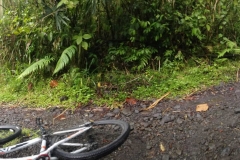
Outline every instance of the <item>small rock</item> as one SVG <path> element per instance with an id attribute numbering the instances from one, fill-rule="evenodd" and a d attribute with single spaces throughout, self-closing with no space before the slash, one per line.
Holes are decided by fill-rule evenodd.
<path id="1" fill-rule="evenodd" d="M 143 104 L 140 104 L 140 107 L 144 109 L 145 108 L 147 108 L 147 105 Z"/>
<path id="2" fill-rule="evenodd" d="M 177 127 L 177 128 L 179 131 L 183 131 L 183 128 L 181 127 Z"/>
<path id="3" fill-rule="evenodd" d="M 122 109 L 122 114 L 126 115 L 124 116 L 128 116 L 132 115 L 132 111 L 130 109 L 126 108 Z"/>
<path id="4" fill-rule="evenodd" d="M 46 121 L 44 121 L 44 126 L 48 126 L 50 124 Z"/>
<path id="5" fill-rule="evenodd" d="M 151 144 L 147 144 L 146 149 L 149 150 L 152 148 Z"/>
<path id="6" fill-rule="evenodd" d="M 182 124 L 183 120 L 180 118 L 179 118 L 175 121 L 179 124 Z"/>
<path id="7" fill-rule="evenodd" d="M 169 154 L 172 160 L 173 159 L 177 159 L 178 157 L 178 155 L 177 154 L 173 152 L 173 153 L 170 152 Z"/>
<path id="8" fill-rule="evenodd" d="M 234 108 L 234 113 L 236 114 L 240 113 L 240 108 L 236 108 L 235 110 Z"/>
<path id="9" fill-rule="evenodd" d="M 167 115 L 165 115 L 162 119 L 160 123 L 160 124 L 164 125 L 162 124 L 167 123 L 172 121 L 176 118 L 172 115 L 173 116 Z"/>
<path id="10" fill-rule="evenodd" d="M 133 130 L 134 129 L 134 125 L 135 123 L 134 122 L 130 122 L 129 124 L 130 126 L 130 130 Z"/>
<path id="11" fill-rule="evenodd" d="M 161 113 L 155 113 L 154 115 L 153 113 L 153 117 L 156 119 L 161 119 L 162 117 Z"/>
<path id="12" fill-rule="evenodd" d="M 137 110 L 133 111 L 137 114 L 139 113 L 139 110 L 135 109 Z"/>
<path id="13" fill-rule="evenodd" d="M 196 116 L 198 120 L 202 120 L 203 118 L 198 112 Z"/>
<path id="14" fill-rule="evenodd" d="M 120 126 L 114 126 L 113 130 L 114 129 L 115 130 L 119 130 Z"/>
<path id="15" fill-rule="evenodd" d="M 180 110 L 181 105 L 180 107 L 180 105 L 177 105 L 173 107 L 174 109 L 179 110 Z"/>
<path id="16" fill-rule="evenodd" d="M 223 149 L 221 153 L 221 156 L 225 157 L 223 156 L 229 156 L 231 152 L 231 149 L 228 147 L 227 147 Z"/>
<path id="17" fill-rule="evenodd" d="M 240 93 L 240 90 L 236 90 L 235 93 Z"/>
<path id="18" fill-rule="evenodd" d="M 209 145 L 209 150 L 214 150 L 215 148 L 215 144 L 211 143 Z"/>
<path id="19" fill-rule="evenodd" d="M 235 93 L 238 99 L 239 97 L 240 99 L 240 90 L 236 90 Z"/>
<path id="20" fill-rule="evenodd" d="M 176 152 L 179 156 L 183 153 L 182 152 L 180 149 L 177 149 Z"/>
<path id="21" fill-rule="evenodd" d="M 237 127 L 238 119 L 239 118 L 233 118 L 230 122 L 230 124 L 228 126 L 232 128 L 236 128 Z"/>
<path id="22" fill-rule="evenodd" d="M 23 120 L 26 122 L 30 122 L 32 120 L 28 119 Z"/>
<path id="23" fill-rule="evenodd" d="M 150 132 L 152 132 L 152 129 L 150 128 L 146 128 L 143 130 Z"/>
<path id="24" fill-rule="evenodd" d="M 141 122 L 140 124 L 144 127 L 146 128 L 147 127 L 151 124 L 146 122 Z"/>
<path id="25" fill-rule="evenodd" d="M 119 108 L 115 108 L 113 111 L 114 114 L 118 114 L 120 111 L 120 109 Z"/>
<path id="26" fill-rule="evenodd" d="M 206 132 L 210 129 L 207 127 L 202 129 L 202 130 Z"/>
<path id="27" fill-rule="evenodd" d="M 107 113 L 106 116 L 109 117 L 114 117 L 116 115 L 113 113 Z"/>
<path id="28" fill-rule="evenodd" d="M 92 118 L 94 115 L 95 114 L 89 114 L 89 118 Z"/>
<path id="29" fill-rule="evenodd" d="M 148 111 L 144 111 L 140 112 L 141 114 L 141 116 L 145 116 L 145 117 L 150 115 L 150 112 Z"/>
<path id="30" fill-rule="evenodd" d="M 169 160 L 170 156 L 166 154 L 163 154 L 162 156 L 162 160 Z"/>
<path id="31" fill-rule="evenodd" d="M 149 117 L 144 117 L 143 120 L 145 121 L 149 121 Z"/>
<path id="32" fill-rule="evenodd" d="M 159 116 L 160 115 L 162 114 L 160 113 L 157 113 L 153 114 L 154 119 L 155 118 Z"/>

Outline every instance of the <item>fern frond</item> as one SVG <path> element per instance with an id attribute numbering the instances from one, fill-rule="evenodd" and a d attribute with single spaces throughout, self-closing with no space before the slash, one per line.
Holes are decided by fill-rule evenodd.
<path id="1" fill-rule="evenodd" d="M 48 66 L 49 64 L 53 59 L 47 56 L 46 57 L 34 63 L 30 66 L 22 73 L 18 76 L 18 79 L 23 78 L 30 74 L 34 72 L 42 69 Z"/>
<path id="2" fill-rule="evenodd" d="M 59 60 L 58 61 L 54 71 L 53 74 L 55 74 L 65 67 L 69 62 L 75 54 L 77 49 L 78 48 L 74 45 L 71 45 L 71 46 L 65 49 L 62 54 Z"/>

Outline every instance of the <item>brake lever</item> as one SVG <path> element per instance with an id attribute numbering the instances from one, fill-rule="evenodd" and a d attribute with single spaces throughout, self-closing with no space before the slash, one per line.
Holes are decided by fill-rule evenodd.
<path id="1" fill-rule="evenodd" d="M 38 126 L 40 130 L 42 135 L 46 134 L 47 133 L 44 127 L 43 126 L 43 119 L 41 118 L 36 118 L 36 123 Z"/>

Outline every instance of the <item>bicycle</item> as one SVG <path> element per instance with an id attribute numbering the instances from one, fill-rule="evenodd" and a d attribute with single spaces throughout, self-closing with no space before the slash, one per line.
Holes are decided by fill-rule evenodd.
<path id="1" fill-rule="evenodd" d="M 74 128 L 55 132 L 48 134 L 46 130 L 43 126 L 43 120 L 40 118 L 36 118 L 36 123 L 40 129 L 41 137 L 34 138 L 18 144 L 9 146 L 4 148 L 0 148 L 0 156 L 0 160 L 58 160 L 59 158 L 71 160 L 87 160 L 96 159 L 104 156 L 108 154 L 119 147 L 127 138 L 130 132 L 130 127 L 128 123 L 120 120 L 105 120 L 85 123 Z M 41 143 L 41 148 L 39 154 L 24 157 L 16 158 L 1 158 L 3 156 L 13 152 L 21 150 L 25 148 L 36 144 L 37 143 Z M 11 135 L 3 139 L 4 143 L 17 137 L 21 131 L 20 127 L 12 126 L 0 126 L 0 131 L 10 131 L 13 133 Z M 113 138 L 107 141 L 106 138 Z M 109 132 L 110 136 L 107 136 Z M 107 129 L 107 131 L 103 129 Z"/>

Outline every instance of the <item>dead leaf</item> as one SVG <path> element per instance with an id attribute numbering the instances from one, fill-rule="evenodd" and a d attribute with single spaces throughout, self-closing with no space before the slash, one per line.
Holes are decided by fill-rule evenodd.
<path id="1" fill-rule="evenodd" d="M 57 87 L 58 83 L 56 80 L 51 80 L 50 83 L 50 87 L 53 88 Z"/>
<path id="2" fill-rule="evenodd" d="M 159 146 L 161 151 L 164 152 L 165 150 L 165 148 L 163 144 L 161 142 Z"/>
<path id="3" fill-rule="evenodd" d="M 62 120 L 66 119 L 66 118 L 65 114 L 63 114 L 59 116 L 55 119 Z"/>
<path id="4" fill-rule="evenodd" d="M 31 82 L 29 82 L 28 85 L 28 91 L 31 91 L 33 87 L 33 83 Z"/>
<path id="5" fill-rule="evenodd" d="M 199 104 L 198 106 L 197 104 L 196 110 L 197 112 L 206 111 L 207 111 L 209 107 L 208 106 L 207 104 Z"/>
<path id="6" fill-rule="evenodd" d="M 126 98 L 126 102 L 131 105 L 135 105 L 137 102 L 137 100 L 133 98 Z"/>
<path id="7" fill-rule="evenodd" d="M 188 96 L 183 99 L 187 100 L 193 100 L 197 97 L 193 96 Z"/>

